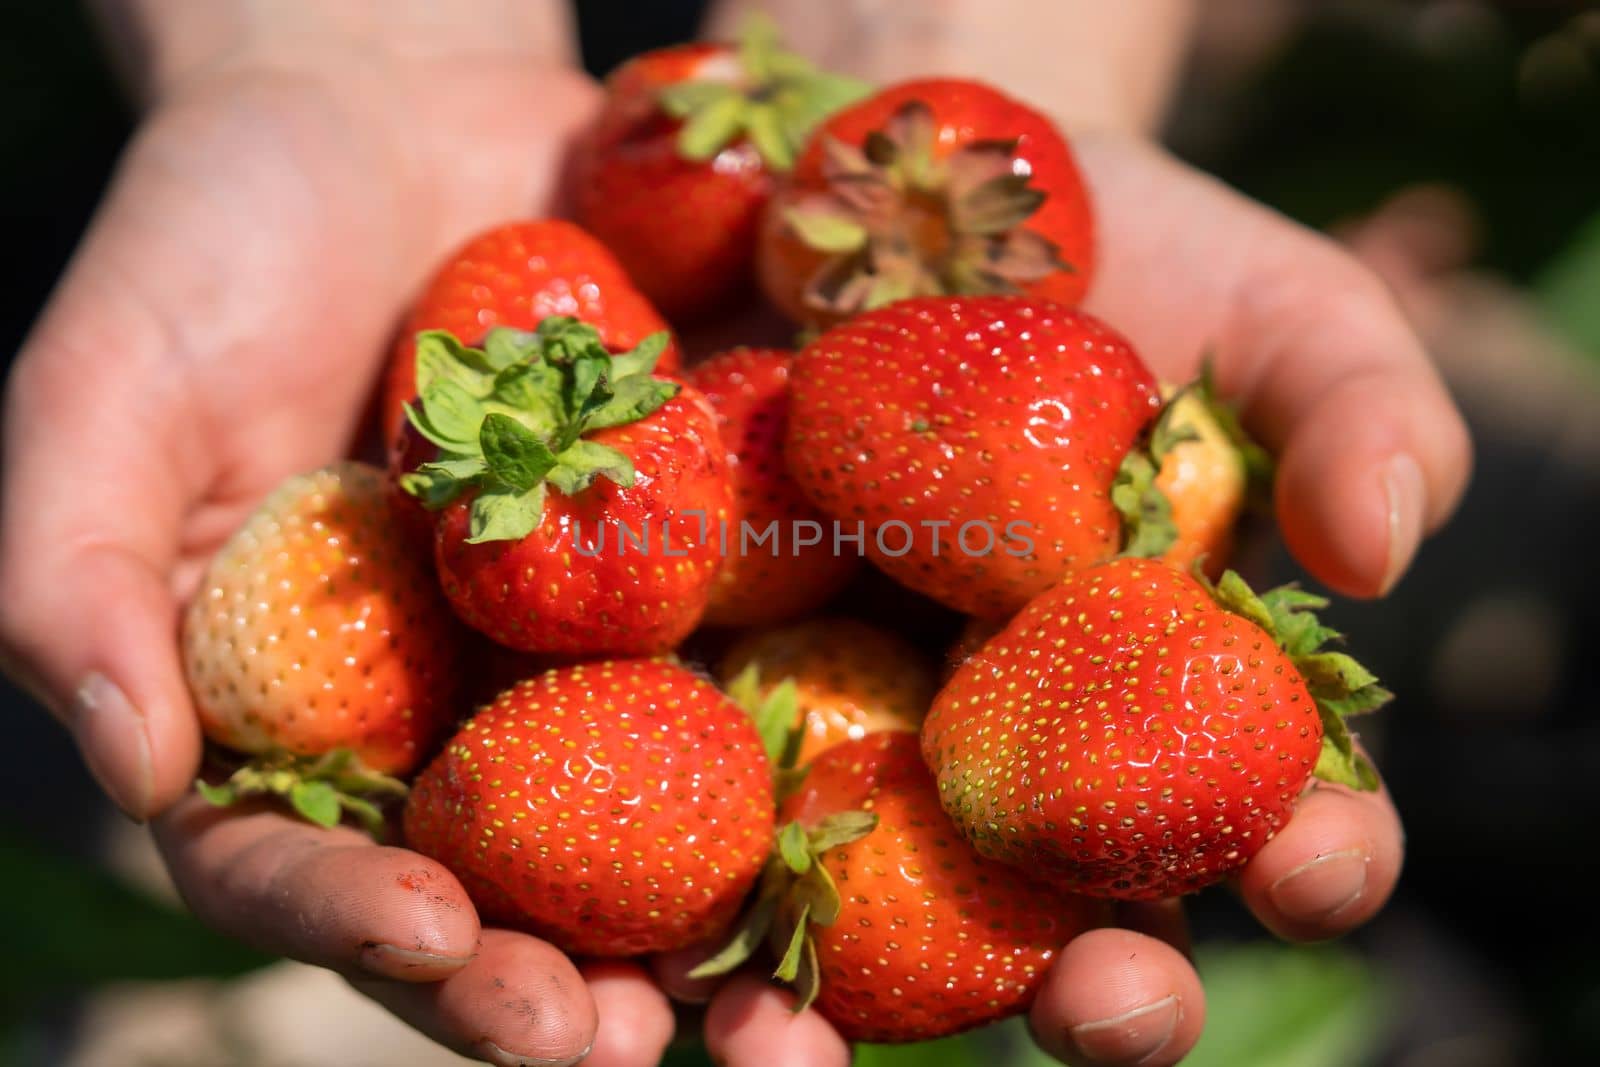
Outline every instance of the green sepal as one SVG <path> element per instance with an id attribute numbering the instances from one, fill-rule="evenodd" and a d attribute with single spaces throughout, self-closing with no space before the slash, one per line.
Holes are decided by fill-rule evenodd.
<path id="1" fill-rule="evenodd" d="M 715 954 L 688 972 L 691 979 L 702 979 L 722 976 L 732 972 L 749 960 L 765 943 L 774 920 L 779 902 L 778 896 L 761 896 L 745 914 L 725 945 Z"/>
<path id="2" fill-rule="evenodd" d="M 675 144 L 681 157 L 705 163 L 738 139 L 746 138 L 769 168 L 776 172 L 788 172 L 814 128 L 834 112 L 867 96 L 872 86 L 858 80 L 822 71 L 801 56 L 781 50 L 772 20 L 758 15 L 746 20 L 738 52 L 740 72 L 736 81 L 705 79 L 672 84 L 660 90 L 656 100 L 663 111 L 682 122 Z"/>
<path id="3" fill-rule="evenodd" d="M 773 974 L 774 978 L 786 982 L 793 982 L 797 976 L 805 943 L 809 940 L 807 924 L 810 917 L 810 904 L 802 905 L 787 943 L 787 946 Z"/>
<path id="4" fill-rule="evenodd" d="M 520 540 L 530 535 L 542 522 L 545 485 L 540 483 L 525 491 L 497 490 L 480 492 L 470 503 L 467 544 L 476 544 L 506 540 Z"/>
<path id="5" fill-rule="evenodd" d="M 722 949 L 689 973 L 692 978 L 723 976 L 747 962 L 764 940 L 779 960 L 773 976 L 794 986 L 799 996 L 797 1012 L 815 1000 L 820 979 L 811 927 L 833 925 L 840 917 L 844 902 L 835 882 L 819 859 L 825 851 L 862 839 L 876 829 L 878 818 L 869 812 L 851 811 L 830 814 L 808 829 L 797 822 L 787 823 L 778 833 L 774 849 L 765 866 L 757 894 Z M 754 685 L 742 673 L 731 688 L 744 688 Z"/>
<path id="6" fill-rule="evenodd" d="M 463 345 L 447 332 L 427 331 L 417 337 L 417 368 L 422 402 L 406 409 L 410 422 L 441 454 L 398 478 L 401 489 L 437 511 L 472 489 L 468 543 L 522 539 L 541 523 L 547 486 L 569 496 L 584 491 L 600 476 L 628 488 L 636 476 L 630 459 L 617 449 L 582 439 L 586 433 L 632 423 L 656 411 L 680 392 L 678 383 L 653 377 L 653 369 L 671 339 L 663 332 L 649 336 L 631 351 L 612 357 L 594 327 L 566 316 L 551 316 L 533 332 L 501 328 L 490 332 L 481 349 Z"/>
<path id="7" fill-rule="evenodd" d="M 807 846 L 812 853 L 819 855 L 831 849 L 851 843 L 868 835 L 876 828 L 879 820 L 876 814 L 863 811 L 844 811 L 830 814 L 819 821 L 806 835 Z"/>
<path id="8" fill-rule="evenodd" d="M 865 247 L 870 235 L 864 225 L 843 212 L 816 207 L 793 206 L 783 210 L 783 219 L 808 247 L 818 251 L 833 254 L 854 253 Z"/>
<path id="9" fill-rule="evenodd" d="M 774 795 L 775 803 L 780 805 L 799 790 L 804 783 L 809 771 L 809 766 L 791 767 L 780 766 L 774 773 Z"/>
<path id="10" fill-rule="evenodd" d="M 1289 657 L 1317 705 L 1323 728 L 1322 747 L 1314 773 L 1316 777 L 1365 791 L 1376 790 L 1379 780 L 1375 768 L 1356 748 L 1346 721 L 1349 716 L 1371 712 L 1392 700 L 1393 693 L 1381 686 L 1373 673 L 1348 654 L 1326 647 L 1343 639 L 1343 635 L 1323 624 L 1315 613 L 1329 604 L 1327 599 L 1290 584 L 1257 595 L 1239 574 L 1229 569 L 1210 590 L 1220 607 L 1259 625 Z"/>
<path id="11" fill-rule="evenodd" d="M 1170 501 L 1156 484 L 1159 466 L 1145 446 L 1136 446 L 1126 454 L 1113 481 L 1109 498 L 1121 517 L 1123 532 L 1122 554 L 1129 557 L 1156 558 L 1166 552 L 1176 540 L 1178 531 L 1172 517 Z"/>
<path id="12" fill-rule="evenodd" d="M 791 822 L 783 827 L 776 836 L 776 848 L 785 865 L 795 874 L 804 875 L 813 865 L 813 856 L 805 829 L 797 822 Z"/>
<path id="13" fill-rule="evenodd" d="M 371 798 L 404 798 L 408 789 L 403 781 L 365 768 L 350 749 L 337 749 L 318 757 L 302 757 L 279 751 L 256 757 L 238 767 L 223 783 L 214 784 L 199 780 L 194 785 L 202 797 L 215 806 L 226 807 L 248 797 L 275 797 L 299 816 L 319 826 L 333 827 L 346 815 L 353 816 L 374 839 L 382 840 L 386 831 L 383 811 Z"/>

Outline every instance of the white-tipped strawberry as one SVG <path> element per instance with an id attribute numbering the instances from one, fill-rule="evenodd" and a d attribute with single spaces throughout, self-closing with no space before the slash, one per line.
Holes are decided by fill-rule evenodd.
<path id="1" fill-rule="evenodd" d="M 392 776 L 410 772 L 424 759 L 454 716 L 459 633 L 425 560 L 415 555 L 392 516 L 389 485 L 381 472 L 364 464 L 342 463 L 290 479 L 272 493 L 215 557 L 185 615 L 182 634 L 183 664 L 204 732 L 216 744 L 253 758 L 222 785 L 200 787 L 217 804 L 253 794 L 282 795 L 307 819 L 329 826 L 347 812 L 376 827 L 379 812 L 363 795 L 404 794 L 404 785 Z"/>

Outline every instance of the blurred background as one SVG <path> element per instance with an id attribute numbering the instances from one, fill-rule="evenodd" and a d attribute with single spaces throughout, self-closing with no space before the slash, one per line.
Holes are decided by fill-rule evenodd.
<path id="1" fill-rule="evenodd" d="M 1225 890 L 1201 895 L 1192 910 L 1211 1023 L 1190 1064 L 1238 1067 L 1555 1067 L 1600 1063 L 1600 937 L 1588 915 L 1600 821 L 1600 550 L 1600 5 L 1569 0 L 1289 3 L 1284 0 L 1212 0 L 1166 139 L 1177 153 L 1293 217 L 1336 234 L 1389 282 L 1433 351 L 1477 434 L 1478 473 L 1460 514 L 1385 603 L 1338 603 L 1332 618 L 1402 699 L 1364 732 L 1393 790 L 1410 834 L 1407 867 L 1393 905 L 1367 929 L 1337 946 L 1293 950 L 1264 939 Z M 321 972 L 263 959 L 198 927 L 174 901 L 144 836 L 101 803 L 63 733 L 19 693 L 0 689 L 0 916 L 0 1067 L 311 1067 L 454 1063 Z M 0 193 L 8 279 L 0 294 L 0 354 L 9 359 L 72 249 L 132 123 L 78 4 L 6 1 L 0 5 Z M 599 74 L 630 54 L 694 34 L 696 3 L 579 2 L 587 62 Z M 927 1047 L 861 1050 L 858 1063 L 950 1066 L 1043 1063 L 1014 1026 Z M 1291 563 L 1268 545 L 1262 562 L 1273 578 L 1294 577 Z M 704 1061 L 688 1044 L 672 1053 L 683 1065 Z"/>

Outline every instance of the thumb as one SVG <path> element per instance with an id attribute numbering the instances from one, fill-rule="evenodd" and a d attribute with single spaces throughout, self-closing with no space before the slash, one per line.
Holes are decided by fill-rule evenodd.
<path id="1" fill-rule="evenodd" d="M 181 417 L 181 368 L 164 359 L 164 332 L 128 288 L 96 270 L 93 258 L 82 253 L 16 361 L 6 392 L 0 495 L 0 647 L 6 668 L 72 730 L 88 767 L 112 800 L 131 817 L 146 820 L 186 791 L 198 767 L 202 742 L 178 658 L 176 635 L 178 608 L 171 577 L 179 546 L 179 524 L 189 503 L 182 474 L 206 453 L 183 439 L 195 421 Z"/>

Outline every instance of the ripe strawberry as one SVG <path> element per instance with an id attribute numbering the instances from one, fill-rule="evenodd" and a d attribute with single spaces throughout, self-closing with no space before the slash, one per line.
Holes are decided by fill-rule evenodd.
<path id="1" fill-rule="evenodd" d="M 696 973 L 719 973 L 737 967 L 766 934 L 782 957 L 777 976 L 790 981 L 850 1041 L 909 1042 L 946 1036 L 1026 1011 L 1059 950 L 1075 936 L 1105 921 L 1104 905 L 1063 894 L 972 852 L 945 816 L 913 735 L 876 733 L 832 747 L 815 761 L 796 792 L 781 805 L 777 853 L 764 871 L 761 895 L 733 944 Z"/>
<path id="2" fill-rule="evenodd" d="M 845 617 L 812 620 L 751 635 L 731 647 L 718 665 L 718 675 L 739 702 L 753 708 L 785 683 L 792 687 L 794 710 L 785 724 L 796 731 L 794 763 L 803 767 L 828 747 L 878 731 L 918 731 L 935 691 L 934 675 L 921 652 L 893 633 Z"/>
<path id="3" fill-rule="evenodd" d="M 717 936 L 735 918 L 769 851 L 773 837 L 772 771 L 750 718 L 712 685 L 672 662 L 658 659 L 608 661 L 553 670 L 510 688 L 468 722 L 415 781 L 405 810 L 404 829 L 409 846 L 441 862 L 459 878 L 484 919 L 532 931 L 567 952 L 614 957 L 672 950 Z"/>
<path id="4" fill-rule="evenodd" d="M 953 79 L 925 79 L 892 86 L 832 117 L 812 136 L 789 181 L 767 208 L 758 249 L 759 277 L 772 302 L 797 321 L 827 324 L 908 296 L 966 293 L 1021 293 L 1072 304 L 1083 298 L 1094 269 L 1093 223 L 1089 198 L 1069 146 L 1047 118 L 983 83 Z"/>
<path id="5" fill-rule="evenodd" d="M 791 353 L 769 349 L 734 349 L 691 368 L 685 379 L 704 394 L 717 413 L 720 435 L 728 450 L 729 470 L 737 500 L 738 523 L 727 531 L 728 548 L 704 618 L 709 623 L 734 626 L 766 625 L 805 615 L 830 600 L 848 581 L 860 561 L 858 550 L 836 551 L 831 529 L 803 496 L 787 472 L 782 451 L 788 412 Z"/>
<path id="6" fill-rule="evenodd" d="M 769 23 L 752 23 L 741 45 L 689 44 L 653 51 L 630 60 L 608 77 L 606 102 L 597 123 L 576 155 L 577 218 L 614 251 L 642 291 L 676 322 L 702 318 L 728 303 L 749 281 L 761 211 L 770 195 L 775 174 L 787 171 L 812 127 L 830 112 L 866 94 L 865 85 L 819 72 L 803 59 L 779 50 Z"/>
<path id="7" fill-rule="evenodd" d="M 721 560 L 714 532 L 733 508 L 724 450 L 709 407 L 696 392 L 650 372 L 666 336 L 654 334 L 632 352 L 610 357 L 593 327 L 565 318 L 548 318 L 533 334 L 501 329 L 490 334 L 482 350 L 464 347 L 447 333 L 426 333 L 418 341 L 420 407 L 407 410 L 414 428 L 438 448 L 438 457 L 401 478 L 401 486 L 436 512 L 435 560 L 445 594 L 461 619 L 501 644 L 524 651 L 563 655 L 652 654 L 673 648 L 697 625 Z"/>
<path id="8" fill-rule="evenodd" d="M 1375 787 L 1375 773 L 1353 749 L 1343 716 L 1373 710 L 1390 696 L 1353 658 L 1322 647 L 1338 635 L 1320 625 L 1311 611 L 1327 602 L 1287 586 L 1258 597 L 1231 571 L 1215 589 L 1162 562 L 1121 558 L 1079 574 L 1037 598 L 956 672 L 936 699 L 921 736 L 925 758 L 937 775 L 942 805 L 981 853 L 1050 876 L 1065 889 L 1116 899 L 1160 898 L 1198 890 L 1245 864 L 1290 816 L 1297 797 L 1312 774 L 1362 788 Z"/>
<path id="9" fill-rule="evenodd" d="M 572 316 L 594 327 L 610 352 L 627 351 L 668 325 L 639 292 L 606 246 L 572 223 L 549 219 L 508 222 L 477 235 L 448 257 L 414 303 L 389 363 L 382 402 L 382 425 L 387 441 L 404 425 L 404 406 L 417 397 L 415 340 L 421 331 L 444 330 L 473 345 L 480 344 L 492 328 L 503 326 L 532 331 L 548 316 Z M 668 342 L 657 369 L 670 374 L 682 361 L 675 342 Z"/>
<path id="10" fill-rule="evenodd" d="M 922 297 L 871 311 L 816 338 L 795 359 L 786 455 L 797 484 L 821 511 L 843 522 L 866 521 L 868 554 L 879 567 L 905 585 L 968 614 L 998 616 L 1017 609 L 1070 570 L 1104 560 L 1124 547 L 1122 516 L 1110 496 L 1122 464 L 1160 408 L 1156 383 L 1124 338 L 1087 314 L 1022 296 Z M 1121 510 L 1137 515 L 1143 500 L 1123 500 Z"/>
<path id="11" fill-rule="evenodd" d="M 285 793 L 303 814 L 327 825 L 337 821 L 342 807 L 371 820 L 376 814 L 342 792 L 395 791 L 398 784 L 382 776 L 406 774 L 422 760 L 454 715 L 458 633 L 427 566 L 413 553 L 391 518 L 388 484 L 380 471 L 360 463 L 342 463 L 290 479 L 274 491 L 214 558 L 183 619 L 181 646 L 186 675 L 205 735 L 216 744 L 260 758 L 209 795 L 221 804 L 246 793 Z"/>

